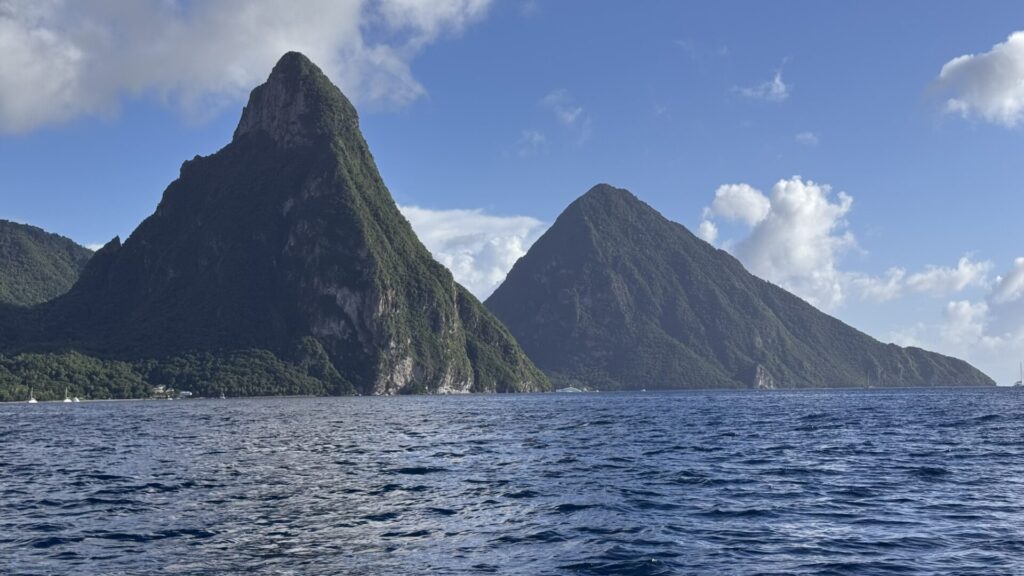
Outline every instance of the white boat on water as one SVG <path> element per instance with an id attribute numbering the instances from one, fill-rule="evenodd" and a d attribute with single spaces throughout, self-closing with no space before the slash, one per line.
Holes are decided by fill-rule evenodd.
<path id="1" fill-rule="evenodd" d="M 26 402 L 31 403 L 38 403 L 34 396 L 34 392 L 32 388 L 30 388 L 30 397 L 28 401 Z"/>
<path id="2" fill-rule="evenodd" d="M 65 403 L 71 403 L 72 399 L 69 396 L 68 389 L 66 386 L 65 391 L 65 397 L 63 401 Z"/>

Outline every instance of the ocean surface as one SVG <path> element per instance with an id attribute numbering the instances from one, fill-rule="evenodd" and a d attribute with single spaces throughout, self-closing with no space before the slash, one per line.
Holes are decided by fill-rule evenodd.
<path id="1" fill-rule="evenodd" d="M 1024 391 L 1007 389 L 955 390 L 610 393 L 451 397 L 249 399 L 0 405 L 0 574 L 642 574 L 1019 574 L 1024 573 Z"/>

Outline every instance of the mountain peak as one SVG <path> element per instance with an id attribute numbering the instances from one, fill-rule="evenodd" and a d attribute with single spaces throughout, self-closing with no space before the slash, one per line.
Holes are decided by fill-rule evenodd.
<path id="1" fill-rule="evenodd" d="M 821 312 L 799 298 L 747 272 L 737 260 L 697 238 L 627 191 L 600 183 L 570 205 L 516 264 L 485 304 L 503 322 L 534 362 L 561 386 L 580 384 L 608 389 L 727 387 L 860 387 L 962 385 L 992 385 L 992 380 L 963 361 L 915 349 L 885 345 Z"/>
<path id="2" fill-rule="evenodd" d="M 294 51 L 289 51 L 282 56 L 275 65 L 270 75 L 270 79 L 277 77 L 297 77 L 308 74 L 320 75 L 322 72 L 310 59 L 300 52 Z"/>
<path id="3" fill-rule="evenodd" d="M 622 203 L 635 203 L 639 201 L 637 197 L 626 189 L 620 188 L 604 183 L 599 183 L 591 188 L 574 202 L 576 204 L 600 206 L 614 205 Z"/>
<path id="4" fill-rule="evenodd" d="M 235 141 L 249 134 L 264 132 L 269 135 L 281 146 L 287 148 L 307 145 L 318 139 L 335 135 L 347 125 L 357 126 L 358 122 L 357 114 L 351 103 L 337 87 L 333 85 L 319 67 L 299 52 L 288 52 L 282 56 L 274 67 L 266 82 L 253 90 L 234 134 Z"/>

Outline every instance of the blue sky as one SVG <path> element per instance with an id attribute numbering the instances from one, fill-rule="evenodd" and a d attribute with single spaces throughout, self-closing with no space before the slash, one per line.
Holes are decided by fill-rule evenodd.
<path id="1" fill-rule="evenodd" d="M 600 181 L 627 188 L 669 217 L 704 235 L 737 256 L 751 269 L 880 339 L 918 345 L 965 357 L 1002 382 L 1013 381 L 1024 347 L 1024 252 L 1016 239 L 1024 204 L 1021 154 L 1024 135 L 1024 37 L 1009 39 L 1024 23 L 1018 2 L 663 2 L 400 0 L 258 4 L 244 23 L 233 0 L 198 3 L 134 2 L 115 7 L 100 3 L 0 2 L 0 45 L 9 55 L 0 65 L 0 217 L 28 222 L 92 245 L 129 232 L 152 211 L 183 160 L 215 151 L 229 141 L 249 89 L 261 82 L 280 53 L 292 48 L 307 52 L 354 99 L 383 177 L 428 247 L 480 296 L 487 295 L 504 272 L 570 201 Z"/>

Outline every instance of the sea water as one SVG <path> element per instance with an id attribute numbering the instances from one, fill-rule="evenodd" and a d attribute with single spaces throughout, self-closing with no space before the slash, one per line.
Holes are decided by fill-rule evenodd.
<path id="1" fill-rule="evenodd" d="M 663 392 L 424 397 L 293 398 L 0 405 L 0 574 L 473 574 L 1024 573 L 1024 392 L 1007 389 L 935 389 L 931 390 Z"/>

